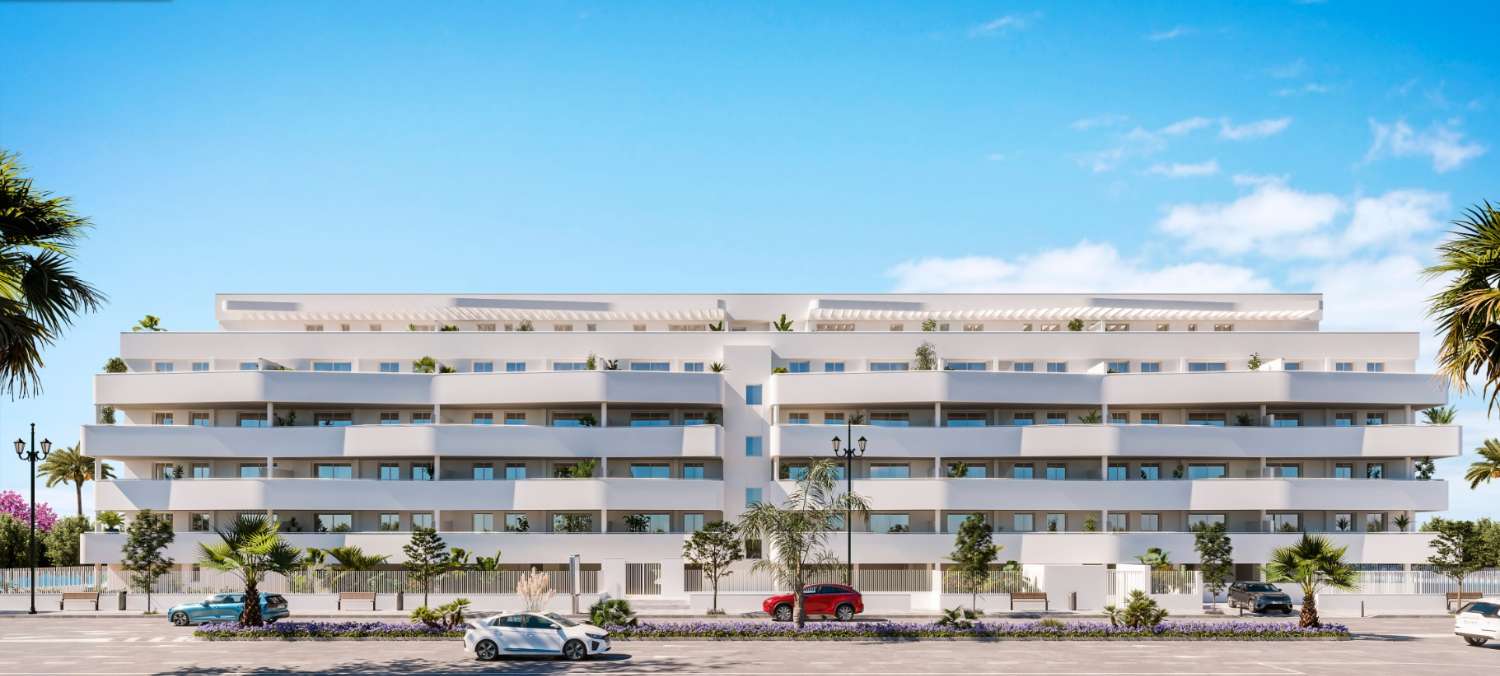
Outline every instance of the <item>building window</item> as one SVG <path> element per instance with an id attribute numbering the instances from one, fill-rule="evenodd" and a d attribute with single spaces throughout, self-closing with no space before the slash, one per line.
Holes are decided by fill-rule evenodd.
<path id="1" fill-rule="evenodd" d="M 340 514 L 326 514 L 317 514 L 315 518 L 315 530 L 318 532 L 351 532 L 353 524 L 351 514 L 344 513 Z"/>
<path id="2" fill-rule="evenodd" d="M 1106 480 L 1113 481 L 1125 481 L 1128 477 L 1128 466 L 1121 464 L 1113 464 L 1108 466 L 1106 476 Z"/>
<path id="3" fill-rule="evenodd" d="M 902 463 L 878 463 L 870 465 L 869 478 L 874 479 L 906 479 L 910 478 L 910 465 Z"/>
<path id="4" fill-rule="evenodd" d="M 761 457 L 763 452 L 763 438 L 759 436 L 747 436 L 745 439 L 745 457 Z"/>
<path id="5" fill-rule="evenodd" d="M 208 412 L 190 412 L 190 425 L 197 426 L 212 426 L 212 414 Z"/>
<path id="6" fill-rule="evenodd" d="M 818 332 L 849 332 L 854 331 L 855 327 L 854 323 L 816 323 L 814 330 Z"/>
<path id="7" fill-rule="evenodd" d="M 1034 515 L 1029 513 L 1017 513 L 1013 515 L 1013 530 L 1017 532 L 1031 532 L 1035 530 L 1034 525 Z"/>
<path id="8" fill-rule="evenodd" d="M 1048 513 L 1045 517 L 1044 525 L 1046 532 L 1065 532 L 1067 529 L 1067 524 L 1066 514 L 1062 513 Z"/>
<path id="9" fill-rule="evenodd" d="M 352 466 L 348 464 L 328 464 L 320 463 L 314 465 L 315 471 L 315 477 L 319 479 L 344 480 L 352 479 L 353 475 Z"/>
<path id="10" fill-rule="evenodd" d="M 1302 370 L 1302 366 L 1301 362 L 1283 362 L 1283 371 L 1298 371 Z"/>
<path id="11" fill-rule="evenodd" d="M 1161 332 L 1170 331 L 1170 323 L 1158 323 L 1154 325 L 1156 331 Z"/>
<path id="12" fill-rule="evenodd" d="M 1144 412 L 1139 414 L 1139 424 L 1146 425 L 1156 425 L 1161 423 L 1161 414 L 1152 412 Z"/>
<path id="13" fill-rule="evenodd" d="M 1160 519 L 1159 514 L 1153 513 L 1142 513 L 1139 518 L 1139 530 L 1152 532 L 1160 530 Z"/>
<path id="14" fill-rule="evenodd" d="M 401 423 L 401 417 L 399 412 L 395 411 L 382 411 L 379 415 L 379 424 L 384 425 L 397 425 Z"/>
<path id="15" fill-rule="evenodd" d="M 1335 513 L 1333 523 L 1335 532 L 1351 532 L 1353 525 L 1352 514 L 1348 513 Z"/>
<path id="16" fill-rule="evenodd" d="M 745 490 L 745 508 L 753 507 L 753 506 L 762 502 L 762 489 L 757 487 L 747 487 Z"/>
<path id="17" fill-rule="evenodd" d="M 204 463 L 193 463 L 191 469 L 191 475 L 193 479 L 206 479 L 212 477 L 212 472 L 211 465 Z"/>
<path id="18" fill-rule="evenodd" d="M 984 331 L 984 324 L 980 323 L 965 323 L 963 326 L 963 331 L 970 332 L 979 332 Z"/>
<path id="19" fill-rule="evenodd" d="M 1029 323 L 1023 323 L 1020 330 L 1023 332 L 1033 332 L 1033 324 Z"/>
<path id="20" fill-rule="evenodd" d="M 1188 372 L 1221 372 L 1226 370 L 1226 362 L 1188 362 Z"/>
<path id="21" fill-rule="evenodd" d="M 368 324 L 368 330 L 372 332 L 378 332 L 382 331 L 382 324 Z"/>
<path id="22" fill-rule="evenodd" d="M 158 412 L 153 414 L 153 424 L 158 425 L 174 425 L 174 414 L 171 412 Z"/>
<path id="23" fill-rule="evenodd" d="M 1011 479 L 1029 480 L 1034 478 L 1034 466 L 1029 463 L 1016 464 L 1011 467 Z"/>
<path id="24" fill-rule="evenodd" d="M 1384 479 L 1384 463 L 1368 463 L 1366 466 L 1366 479 Z"/>
<path id="25" fill-rule="evenodd" d="M 587 323 L 586 326 L 586 331 L 591 332 L 597 332 L 597 323 Z"/>
<path id="26" fill-rule="evenodd" d="M 1129 416 L 1128 412 L 1110 412 L 1109 417 L 1109 424 L 1129 424 Z"/>
<path id="27" fill-rule="evenodd" d="M 884 372 L 905 371 L 909 370 L 909 363 L 905 362 L 871 362 L 869 370 L 873 372 Z"/>
<path id="28" fill-rule="evenodd" d="M 833 373 L 835 372 L 840 373 L 845 372 L 845 362 L 824 362 L 823 367 L 823 371 Z"/>
<path id="29" fill-rule="evenodd" d="M 506 463 L 504 478 L 508 481 L 514 481 L 525 480 L 527 477 L 527 466 L 523 463 Z"/>
<path id="30" fill-rule="evenodd" d="M 239 366 L 239 370 L 244 371 L 253 371 L 259 369 L 259 364 L 256 362 L 240 362 Z"/>
<path id="31" fill-rule="evenodd" d="M 665 411 L 632 411 L 630 415 L 629 427 L 662 427 L 671 425 L 670 413 Z"/>
<path id="32" fill-rule="evenodd" d="M 708 424 L 708 412 L 702 411 L 687 411 L 683 413 L 682 426 L 699 426 Z"/>
<path id="33" fill-rule="evenodd" d="M 1046 372 L 1051 373 L 1067 373 L 1067 362 L 1047 362 L 1046 367 Z"/>
<path id="34" fill-rule="evenodd" d="M 303 327 L 306 332 L 321 332 L 324 330 L 324 326 L 321 324 L 308 324 Z"/>
<path id="35" fill-rule="evenodd" d="M 1383 532 L 1386 530 L 1385 519 L 1386 515 L 1383 513 L 1366 513 L 1365 518 L 1365 528 L 1366 532 Z"/>
<path id="36" fill-rule="evenodd" d="M 1210 426 L 1221 427 L 1225 426 L 1225 418 L 1223 413 L 1192 413 L 1190 411 L 1187 424 L 1192 425 Z"/>
<path id="37" fill-rule="evenodd" d="M 1107 365 L 1107 373 L 1130 373 L 1130 361 L 1110 361 Z"/>
<path id="38" fill-rule="evenodd" d="M 1199 326 L 1195 323 L 1188 323 L 1186 330 L 1190 332 L 1196 332 Z"/>
<path id="39" fill-rule="evenodd" d="M 701 513 L 686 513 L 682 515 L 683 525 L 683 531 L 687 533 L 694 533 L 702 530 L 705 525 L 705 515 Z"/>
<path id="40" fill-rule="evenodd" d="M 904 331 L 904 323 L 890 323 L 888 329 L 889 331 L 894 332 L 900 332 Z"/>
<path id="41" fill-rule="evenodd" d="M 630 371 L 648 371 L 663 372 L 670 371 L 670 363 L 665 361 L 632 361 L 630 364 Z"/>
<path id="42" fill-rule="evenodd" d="M 1371 412 L 1366 412 L 1365 419 L 1365 425 L 1383 425 L 1385 421 L 1385 412 Z"/>
<path id="43" fill-rule="evenodd" d="M 411 478 L 415 481 L 430 481 L 434 479 L 434 471 L 432 463 L 413 463 L 411 466 Z"/>
<path id="44" fill-rule="evenodd" d="M 909 427 L 910 423 L 908 412 L 888 412 L 870 412 L 870 424 L 874 426 L 885 427 Z"/>
<path id="45" fill-rule="evenodd" d="M 1065 464 L 1055 463 L 1050 463 L 1046 465 L 1045 476 L 1046 480 L 1067 480 L 1067 468 Z"/>
<path id="46" fill-rule="evenodd" d="M 1214 331 L 1219 332 L 1226 332 L 1234 330 L 1234 324 L 1228 323 L 1215 323 L 1213 329 Z"/>
<path id="47" fill-rule="evenodd" d="M 182 466 L 169 463 L 155 463 L 153 477 L 158 480 L 174 480 L 183 478 Z"/>
<path id="48" fill-rule="evenodd" d="M 788 413 L 787 424 L 794 425 L 804 425 L 809 424 L 809 413 Z"/>
<path id="49" fill-rule="evenodd" d="M 1300 525 L 1300 515 L 1295 513 L 1274 513 L 1268 515 L 1268 522 L 1269 532 L 1297 532 L 1301 530 Z"/>
<path id="50" fill-rule="evenodd" d="M 1045 323 L 1041 324 L 1040 331 L 1045 332 L 1055 332 L 1060 331 L 1061 325 L 1057 323 Z"/>
<path id="51" fill-rule="evenodd" d="M 479 481 L 490 481 L 494 479 L 494 466 L 490 463 L 475 463 L 472 468 L 472 480 Z"/>
<path id="52" fill-rule="evenodd" d="M 435 527 L 434 515 L 430 513 L 413 513 L 410 515 L 411 525 L 413 529 L 417 528 L 432 529 Z"/>
<path id="53" fill-rule="evenodd" d="M 910 519 L 909 514 L 871 514 L 869 518 L 870 526 L 870 532 L 877 533 L 905 533 L 910 532 Z"/>
<path id="54" fill-rule="evenodd" d="M 824 412 L 823 417 L 823 424 L 828 425 L 845 425 L 845 414 L 841 412 Z"/>
<path id="55" fill-rule="evenodd" d="M 505 372 L 510 373 L 526 372 L 526 363 L 523 361 L 507 361 L 505 364 Z"/>
<path id="56" fill-rule="evenodd" d="M 1225 478 L 1227 474 L 1226 466 L 1222 464 L 1190 464 L 1187 473 L 1187 478 L 1191 480 L 1214 479 Z"/>
<path id="57" fill-rule="evenodd" d="M 379 480 L 386 481 L 399 481 L 401 477 L 400 465 L 396 463 L 381 463 L 379 466 Z"/>
<path id="58" fill-rule="evenodd" d="M 787 363 L 787 371 L 790 373 L 805 373 L 810 372 L 810 361 L 792 361 Z"/>
<path id="59" fill-rule="evenodd" d="M 238 476 L 243 479 L 266 478 L 265 464 L 251 464 L 247 463 L 238 465 Z"/>
<path id="60" fill-rule="evenodd" d="M 505 516 L 505 530 L 508 532 L 529 532 L 529 519 L 525 513 L 507 513 Z"/>
<path id="61" fill-rule="evenodd" d="M 702 480 L 706 479 L 705 465 L 701 463 L 688 463 L 684 465 L 682 478 L 685 480 Z"/>
<path id="62" fill-rule="evenodd" d="M 433 420 L 433 415 L 431 411 L 413 411 L 411 414 L 411 424 L 432 424 Z"/>
<path id="63" fill-rule="evenodd" d="M 574 330 L 574 326 L 571 324 L 553 324 L 553 332 L 571 332 Z"/>
<path id="64" fill-rule="evenodd" d="M 480 425 L 492 425 L 494 422 L 494 414 L 491 412 L 475 412 L 471 414 L 471 424 Z"/>
<path id="65" fill-rule="evenodd" d="M 1128 514 L 1122 513 L 1108 513 L 1106 521 L 1106 532 L 1123 532 L 1128 530 Z"/>
<path id="66" fill-rule="evenodd" d="M 663 463 L 632 463 L 630 466 L 630 474 L 631 478 L 642 479 L 666 479 L 670 478 L 670 465 Z"/>
<path id="67" fill-rule="evenodd" d="M 156 372 L 171 372 L 174 370 L 174 366 L 172 362 L 155 362 L 152 369 Z"/>
<path id="68" fill-rule="evenodd" d="M 192 362 L 190 367 L 192 372 L 206 372 L 210 370 L 210 366 L 209 362 Z"/>
<path id="69" fill-rule="evenodd" d="M 1105 332 L 1126 332 L 1130 330 L 1130 324 L 1126 323 L 1115 323 L 1105 322 Z"/>
<path id="70" fill-rule="evenodd" d="M 745 390 L 746 405 L 762 405 L 762 385 L 746 385 Z"/>
<path id="71" fill-rule="evenodd" d="M 1354 425 L 1354 414 L 1351 412 L 1336 412 L 1334 419 L 1334 427 L 1349 427 Z"/>
<path id="72" fill-rule="evenodd" d="M 1013 362 L 1012 367 L 1012 372 L 1035 372 L 1035 364 L 1032 362 Z"/>
<path id="73" fill-rule="evenodd" d="M 400 373 L 400 363 L 393 361 L 383 361 L 379 363 L 379 372 L 386 373 Z"/>
<path id="74" fill-rule="evenodd" d="M 1201 527 L 1205 527 L 1225 524 L 1225 516 L 1222 514 L 1189 514 L 1187 520 L 1188 530 L 1195 530 Z"/>
<path id="75" fill-rule="evenodd" d="M 472 363 L 472 371 L 476 373 L 490 373 L 494 372 L 494 363 L 491 361 L 482 361 Z"/>
<path id="76" fill-rule="evenodd" d="M 984 464 L 948 463 L 947 468 L 948 476 L 954 478 L 961 478 L 978 479 L 987 478 L 988 474 L 988 466 Z M 964 464 L 965 472 L 962 477 L 955 477 L 954 474 L 957 470 L 958 464 Z"/>
<path id="77" fill-rule="evenodd" d="M 1058 425 L 1067 424 L 1068 420 L 1068 414 L 1064 411 L 1050 411 L 1046 413 L 1046 422 L 1050 425 Z"/>
<path id="78" fill-rule="evenodd" d="M 339 427 L 352 425 L 352 412 L 341 411 L 339 412 L 315 412 L 314 417 L 315 426 L 322 427 Z"/>
<path id="79" fill-rule="evenodd" d="M 953 514 L 951 513 L 946 515 L 946 532 L 951 533 L 956 533 L 961 529 L 963 524 L 973 515 L 969 513 Z M 983 514 L 980 518 L 983 519 Z M 988 529 L 988 522 L 986 526 Z"/>
<path id="80" fill-rule="evenodd" d="M 1353 362 L 1335 362 L 1335 372 L 1353 372 Z"/>
<path id="81" fill-rule="evenodd" d="M 352 369 L 352 364 L 349 362 L 336 362 L 316 361 L 312 363 L 314 372 L 350 372 Z"/>
<path id="82" fill-rule="evenodd" d="M 587 367 L 587 362 L 579 361 L 572 362 L 566 361 L 553 361 L 553 371 L 580 371 L 589 370 Z"/>
<path id="83" fill-rule="evenodd" d="M 480 323 L 476 325 L 476 330 L 482 332 L 496 332 L 496 323 Z"/>
<path id="84" fill-rule="evenodd" d="M 1333 478 L 1340 479 L 1351 479 L 1353 474 L 1353 465 L 1350 463 L 1340 463 L 1335 465 L 1333 474 Z"/>
<path id="85" fill-rule="evenodd" d="M 1152 481 L 1160 479 L 1160 464 L 1150 463 L 1152 464 L 1142 464 L 1138 470 L 1138 479 Z"/>
<path id="86" fill-rule="evenodd" d="M 987 423 L 987 413 L 980 411 L 955 411 L 948 414 L 946 426 L 951 427 L 984 427 Z"/>
<path id="87" fill-rule="evenodd" d="M 705 366 L 704 362 L 683 362 L 683 372 L 705 372 Z"/>
<path id="88" fill-rule="evenodd" d="M 527 425 L 527 415 L 523 412 L 506 412 L 504 418 L 504 425 Z"/>
<path id="89" fill-rule="evenodd" d="M 194 513 L 190 514 L 190 530 L 196 532 L 204 532 L 213 530 L 212 519 L 212 513 Z"/>
<path id="90" fill-rule="evenodd" d="M 494 519 L 492 513 L 476 513 L 472 515 L 472 530 L 475 532 L 494 532 Z"/>
<path id="91" fill-rule="evenodd" d="M 1030 412 L 1017 412 L 1013 414 L 1011 424 L 1013 426 L 1029 426 L 1034 424 L 1034 414 Z"/>
<path id="92" fill-rule="evenodd" d="M 400 521 L 399 514 L 395 513 L 381 513 L 379 516 L 379 529 L 382 531 L 400 531 Z"/>
<path id="93" fill-rule="evenodd" d="M 1384 363 L 1378 362 L 1367 362 L 1365 371 L 1375 373 L 1384 372 Z"/>
<path id="94" fill-rule="evenodd" d="M 1161 362 L 1153 361 L 1148 362 L 1140 362 L 1140 373 L 1157 373 L 1161 372 Z"/>
<path id="95" fill-rule="evenodd" d="M 1273 414 L 1273 427 L 1301 427 L 1301 415 L 1298 413 L 1282 412 Z"/>
<path id="96" fill-rule="evenodd" d="M 267 427 L 266 413 L 238 413 L 236 423 L 238 427 Z"/>

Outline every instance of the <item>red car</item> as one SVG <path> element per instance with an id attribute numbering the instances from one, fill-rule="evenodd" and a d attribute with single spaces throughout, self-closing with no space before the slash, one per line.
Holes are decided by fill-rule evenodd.
<path id="1" fill-rule="evenodd" d="M 832 617 L 842 621 L 852 620 L 856 614 L 864 612 L 861 593 L 849 586 L 838 584 L 815 584 L 804 587 L 804 601 L 806 615 L 810 617 Z M 794 594 L 787 593 L 770 597 L 763 601 L 763 610 L 775 620 L 784 622 L 793 620 Z"/>

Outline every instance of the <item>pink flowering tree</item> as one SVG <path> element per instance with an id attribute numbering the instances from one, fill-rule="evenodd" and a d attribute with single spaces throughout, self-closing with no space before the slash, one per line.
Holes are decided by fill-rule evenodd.
<path id="1" fill-rule="evenodd" d="M 28 501 L 19 493 L 14 491 L 0 491 L 0 514 L 7 514 L 23 524 L 29 524 L 30 517 Z M 50 532 L 57 518 L 50 506 L 45 503 L 38 502 L 36 512 L 37 529 L 42 532 Z"/>

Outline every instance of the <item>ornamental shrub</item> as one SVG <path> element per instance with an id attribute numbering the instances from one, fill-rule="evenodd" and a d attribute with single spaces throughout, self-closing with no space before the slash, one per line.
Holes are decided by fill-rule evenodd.
<path id="1" fill-rule="evenodd" d="M 1136 629 L 1153 627 L 1161 623 L 1169 615 L 1166 610 L 1158 607 L 1157 603 L 1141 590 L 1137 589 L 1131 592 L 1124 608 L 1119 608 L 1112 604 L 1105 606 L 1104 611 L 1112 625 Z"/>

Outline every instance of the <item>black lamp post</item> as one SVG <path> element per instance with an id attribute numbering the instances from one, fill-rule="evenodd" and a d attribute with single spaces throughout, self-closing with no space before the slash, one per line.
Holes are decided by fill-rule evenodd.
<path id="1" fill-rule="evenodd" d="M 852 434 L 852 421 L 846 419 L 846 428 L 849 439 L 847 443 L 836 435 L 832 440 L 832 445 L 835 456 L 844 458 L 846 463 L 846 470 L 847 494 L 852 496 L 852 477 L 853 473 L 852 460 L 857 455 L 862 456 L 865 452 L 867 441 L 864 437 L 854 440 Z M 853 585 L 852 560 L 852 505 L 846 505 L 846 517 L 845 521 L 847 541 L 846 580 L 848 584 Z"/>
<path id="2" fill-rule="evenodd" d="M 30 540 L 29 544 L 30 584 L 30 603 L 29 614 L 36 614 L 35 596 L 36 592 L 36 561 L 37 557 L 36 534 L 36 503 L 35 499 L 36 477 L 36 464 L 39 459 L 45 459 L 50 452 L 51 444 L 50 440 L 44 439 L 41 443 L 39 454 L 35 438 L 35 425 L 33 422 L 30 426 L 30 451 L 25 440 L 18 438 L 13 444 L 20 460 L 30 463 Z"/>

